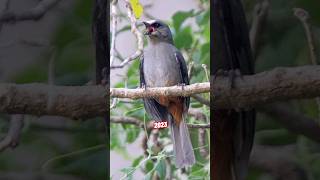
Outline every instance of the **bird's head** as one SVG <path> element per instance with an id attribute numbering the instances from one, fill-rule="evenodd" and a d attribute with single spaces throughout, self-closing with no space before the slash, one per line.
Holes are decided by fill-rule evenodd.
<path id="1" fill-rule="evenodd" d="M 145 21 L 143 22 L 146 28 L 144 35 L 145 35 L 149 36 L 150 40 L 155 41 L 163 41 L 171 43 L 173 43 L 172 36 L 169 26 L 163 22 L 159 20 L 148 20 L 150 21 Z"/>

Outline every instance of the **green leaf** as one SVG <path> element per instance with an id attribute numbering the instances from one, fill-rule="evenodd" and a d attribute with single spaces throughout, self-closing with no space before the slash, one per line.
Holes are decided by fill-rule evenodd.
<path id="1" fill-rule="evenodd" d="M 137 157 L 137 158 L 133 160 L 132 166 L 135 167 L 140 163 L 143 158 L 143 156 L 141 156 Z"/>
<path id="2" fill-rule="evenodd" d="M 175 44 L 178 49 L 185 48 L 185 49 L 189 49 L 191 46 L 193 41 L 192 34 L 192 30 L 190 26 L 187 26 L 178 33 L 176 35 L 174 39 Z"/>
<path id="3" fill-rule="evenodd" d="M 210 11 L 208 11 L 210 10 L 206 11 L 202 13 L 197 16 L 196 17 L 196 21 L 199 26 L 207 24 L 209 24 L 210 18 L 209 20 L 210 16 Z"/>
<path id="4" fill-rule="evenodd" d="M 133 127 L 129 128 L 130 129 L 126 130 L 127 134 L 127 138 L 126 139 L 128 143 L 133 143 L 137 138 L 139 134 L 139 130 L 138 132 L 136 128 L 131 128 Z"/>
<path id="5" fill-rule="evenodd" d="M 161 159 L 156 165 L 155 169 L 158 174 L 160 177 L 160 179 L 164 179 L 166 174 L 166 165 L 164 161 L 164 159 Z"/>
<path id="6" fill-rule="evenodd" d="M 173 18 L 173 25 L 176 32 L 178 32 L 180 29 L 183 22 L 188 18 L 194 16 L 194 10 L 189 10 L 191 11 L 179 11 L 173 15 L 172 20 Z"/>
<path id="7" fill-rule="evenodd" d="M 152 170 L 154 166 L 152 161 L 148 160 L 146 163 L 146 171 L 148 172 Z"/>

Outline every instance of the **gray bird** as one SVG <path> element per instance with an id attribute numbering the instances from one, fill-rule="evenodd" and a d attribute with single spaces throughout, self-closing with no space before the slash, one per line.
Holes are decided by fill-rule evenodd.
<path id="1" fill-rule="evenodd" d="M 169 27 L 164 22 L 157 20 L 152 20 L 143 22 L 146 28 L 145 36 L 148 36 L 148 45 L 145 49 L 140 64 L 140 86 L 145 88 L 150 87 L 162 87 L 178 85 L 189 84 L 187 68 L 184 58 L 177 48 L 174 46 L 171 32 Z M 169 123 L 171 135 L 173 143 L 176 166 L 178 168 L 194 165 L 195 161 L 195 158 L 192 145 L 189 134 L 188 128 L 185 122 L 186 116 L 190 102 L 190 97 L 165 97 L 151 98 L 144 98 L 144 106 L 149 116 L 156 121 L 161 121 L 165 120 Z"/>

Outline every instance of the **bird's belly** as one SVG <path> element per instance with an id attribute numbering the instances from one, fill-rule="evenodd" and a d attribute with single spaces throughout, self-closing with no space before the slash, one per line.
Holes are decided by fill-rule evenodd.
<path id="1" fill-rule="evenodd" d="M 177 66 L 176 62 L 167 62 L 163 61 L 159 63 L 160 59 L 156 62 L 145 62 L 144 71 L 144 76 L 146 83 L 147 87 L 160 87 L 177 85 L 177 84 L 181 83 L 180 70 Z"/>

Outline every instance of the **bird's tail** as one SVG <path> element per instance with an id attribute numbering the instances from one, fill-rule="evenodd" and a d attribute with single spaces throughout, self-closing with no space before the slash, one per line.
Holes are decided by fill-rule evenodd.
<path id="1" fill-rule="evenodd" d="M 192 144 L 191 142 L 189 133 L 188 128 L 184 120 L 185 118 L 183 117 L 181 122 L 178 124 L 175 123 L 172 116 L 170 118 L 170 125 L 171 135 L 173 143 L 174 154 L 176 159 L 176 166 L 177 168 L 181 168 L 186 166 L 190 166 L 194 164 L 195 162 L 195 157 Z"/>

